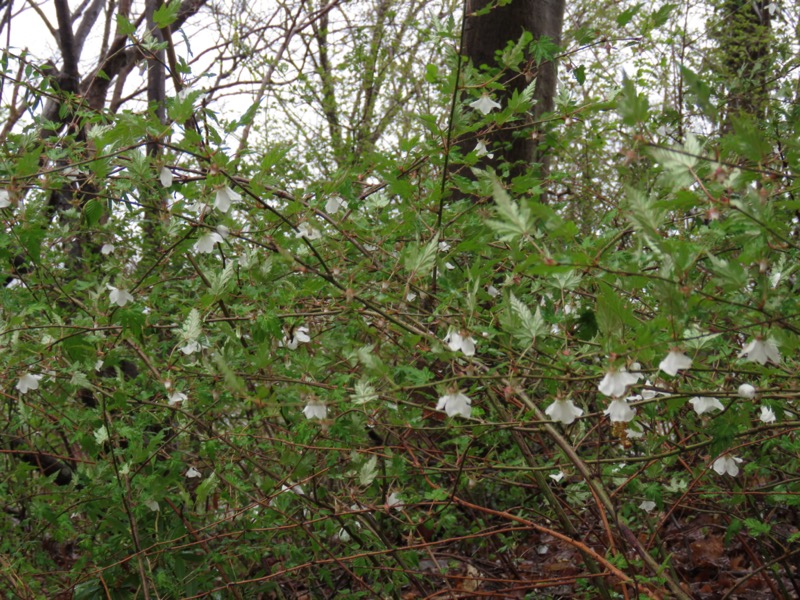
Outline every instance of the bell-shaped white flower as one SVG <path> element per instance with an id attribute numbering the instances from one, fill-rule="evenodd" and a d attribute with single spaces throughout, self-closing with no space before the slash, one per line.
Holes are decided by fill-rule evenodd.
<path id="1" fill-rule="evenodd" d="M 175 406 L 184 402 L 189 398 L 185 393 L 178 391 L 172 391 L 168 396 L 168 406 Z"/>
<path id="2" fill-rule="evenodd" d="M 470 103 L 469 106 L 484 115 L 489 114 L 494 108 L 500 109 L 501 105 L 497 102 L 491 99 L 491 97 L 487 94 L 483 94 L 480 98 Z"/>
<path id="3" fill-rule="evenodd" d="M 320 401 L 316 397 L 310 396 L 303 410 L 303 413 L 308 420 L 315 419 L 323 420 L 327 418 L 327 407 L 324 402 Z"/>
<path id="4" fill-rule="evenodd" d="M 493 298 L 495 298 L 500 295 L 501 292 L 494 286 L 493 285 L 489 285 L 486 289 L 487 293 Z"/>
<path id="5" fill-rule="evenodd" d="M 757 391 L 755 387 L 749 384 L 744 383 L 739 386 L 737 392 L 737 396 L 747 399 L 753 399 L 756 395 Z"/>
<path id="6" fill-rule="evenodd" d="M 475 356 L 476 347 L 474 339 L 468 335 L 464 335 L 451 329 L 443 340 L 447 345 L 451 351 L 462 351 L 467 356 Z"/>
<path id="7" fill-rule="evenodd" d="M 20 377 L 15 387 L 21 394 L 26 394 L 30 390 L 35 390 L 39 388 L 39 381 L 43 378 L 43 374 L 36 374 L 26 373 Z"/>
<path id="8" fill-rule="evenodd" d="M 760 406 L 760 414 L 759 418 L 762 423 L 768 424 L 772 423 L 776 421 L 776 416 L 774 412 L 770 407 L 766 406 Z"/>
<path id="9" fill-rule="evenodd" d="M 199 254 L 204 254 L 212 252 L 216 244 L 222 242 L 223 240 L 222 236 L 216 232 L 207 232 L 198 238 L 194 245 L 195 252 Z"/>
<path id="10" fill-rule="evenodd" d="M 713 470 L 717 472 L 720 475 L 728 474 L 733 477 L 737 476 L 740 470 L 737 463 L 742 463 L 743 459 L 736 457 L 732 457 L 728 455 L 724 455 L 715 460 L 712 466 Z"/>
<path id="11" fill-rule="evenodd" d="M 574 422 L 576 418 L 580 417 L 584 411 L 575 405 L 572 399 L 562 399 L 558 398 L 545 409 L 545 413 L 554 421 L 560 422 L 566 426 Z"/>
<path id="12" fill-rule="evenodd" d="M 689 400 L 695 412 L 699 415 L 716 410 L 723 410 L 724 406 L 717 398 L 707 397 L 694 397 Z"/>
<path id="13" fill-rule="evenodd" d="M 110 243 L 105 243 L 101 248 L 101 254 L 104 255 L 108 255 L 114 252 L 115 250 L 115 245 Z"/>
<path id="14" fill-rule="evenodd" d="M 167 188 L 171 186 L 173 182 L 173 174 L 169 168 L 165 166 L 160 169 L 159 178 L 160 182 L 163 187 Z"/>
<path id="15" fill-rule="evenodd" d="M 403 501 L 397 492 L 391 492 L 387 498 L 386 503 L 387 508 L 392 508 L 396 510 L 401 510 L 405 505 Z"/>
<path id="16" fill-rule="evenodd" d="M 742 350 L 739 354 L 739 358 L 744 358 L 748 362 L 756 362 L 762 365 L 771 362 L 776 365 L 780 364 L 781 358 L 780 353 L 774 340 L 770 338 L 765 339 L 761 338 L 753 338 Z"/>
<path id="17" fill-rule="evenodd" d="M 467 396 L 460 392 L 453 392 L 439 398 L 436 408 L 436 410 L 444 410 L 449 417 L 461 416 L 468 419 L 471 415 L 471 404 L 472 400 Z"/>
<path id="18" fill-rule="evenodd" d="M 186 355 L 201 351 L 203 349 L 203 345 L 196 339 L 189 339 L 185 345 L 180 348 L 181 352 Z"/>
<path id="19" fill-rule="evenodd" d="M 328 214 L 334 214 L 339 211 L 339 209 L 343 207 L 344 203 L 340 197 L 336 196 L 331 196 L 326 200 L 325 209 Z"/>
<path id="20" fill-rule="evenodd" d="M 646 400 L 650 400 L 656 397 L 656 395 L 659 393 L 654 390 L 650 389 L 641 389 L 641 395 L 642 399 Z M 652 387 L 650 380 L 646 380 L 644 385 L 647 386 Z"/>
<path id="21" fill-rule="evenodd" d="M 490 159 L 492 159 L 494 155 L 493 153 L 489 153 L 486 145 L 486 141 L 482 139 L 479 139 L 474 150 L 477 156 L 480 157 L 486 156 Z"/>
<path id="22" fill-rule="evenodd" d="M 124 307 L 128 303 L 134 301 L 134 296 L 125 289 L 107 285 L 107 289 L 110 290 L 109 297 L 110 302 L 120 307 Z"/>
<path id="23" fill-rule="evenodd" d="M 610 417 L 611 422 L 629 422 L 633 420 L 637 411 L 630 407 L 627 399 L 618 398 L 614 398 L 604 412 L 604 414 Z"/>
<path id="24" fill-rule="evenodd" d="M 671 376 L 675 376 L 679 370 L 683 370 L 691 368 L 692 363 L 692 359 L 682 352 L 673 348 L 664 359 L 659 363 L 659 369 Z"/>
<path id="25" fill-rule="evenodd" d="M 321 234 L 320 231 L 314 228 L 306 222 L 304 222 L 299 224 L 296 232 L 294 237 L 301 238 L 305 238 L 308 240 L 315 240 L 321 238 Z"/>
<path id="26" fill-rule="evenodd" d="M 4 189 L 0 189 L 0 208 L 6 208 L 11 206 L 11 199 L 8 191 Z"/>
<path id="27" fill-rule="evenodd" d="M 548 475 L 550 476 L 548 477 L 552 479 L 556 482 L 559 482 L 564 478 L 565 474 L 564 472 L 559 470 L 557 473 Z"/>
<path id="28" fill-rule="evenodd" d="M 241 195 L 234 191 L 228 186 L 222 186 L 216 190 L 214 206 L 219 210 L 224 213 L 228 212 L 232 204 L 237 202 L 242 199 Z"/>
<path id="29" fill-rule="evenodd" d="M 230 234 L 230 230 L 227 226 L 220 224 L 216 226 L 216 232 L 220 235 L 222 239 L 227 239 Z"/>
<path id="30" fill-rule="evenodd" d="M 309 343 L 311 340 L 308 327 L 304 326 L 299 326 L 293 330 L 291 339 L 289 339 L 285 336 L 283 340 L 279 344 L 280 347 L 286 347 L 292 350 L 296 350 L 300 343 Z"/>
<path id="31" fill-rule="evenodd" d="M 598 386 L 598 390 L 604 395 L 612 397 L 620 397 L 624 395 L 628 387 L 637 383 L 640 379 L 640 375 L 633 374 L 622 369 L 608 371 Z"/>
<path id="32" fill-rule="evenodd" d="M 193 466 L 192 466 L 185 472 L 185 477 L 190 478 L 197 478 L 202 477 L 202 473 L 198 470 Z"/>

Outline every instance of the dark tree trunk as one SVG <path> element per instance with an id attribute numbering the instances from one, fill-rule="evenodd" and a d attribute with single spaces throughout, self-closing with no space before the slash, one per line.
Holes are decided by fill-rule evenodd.
<path id="1" fill-rule="evenodd" d="M 500 67 L 495 58 L 496 53 L 504 49 L 509 41 L 517 42 L 524 31 L 530 32 L 535 40 L 545 37 L 560 45 L 565 5 L 565 0 L 513 0 L 504 6 L 497 6 L 497 0 L 467 0 L 462 51 L 477 69 L 484 65 Z M 545 148 L 539 148 L 542 141 L 540 121 L 542 115 L 552 110 L 557 80 L 557 64 L 552 60 L 537 65 L 533 57 L 527 56 L 530 69 L 523 68 L 520 72 L 508 70 L 502 74 L 500 81 L 505 84 L 505 95 L 497 98 L 504 107 L 513 93 L 525 89 L 535 76 L 536 84 L 534 98 L 536 102 L 527 119 L 510 123 L 505 127 L 481 135 L 490 147 L 494 156 L 491 163 L 498 164 L 503 161 L 512 164 L 511 175 L 515 176 L 524 173 L 533 163 L 538 163 L 540 176 L 546 175 L 548 164 Z M 473 135 L 469 140 L 462 140 L 461 144 L 464 154 L 474 149 L 476 141 Z M 495 5 L 485 14 L 476 14 L 491 5 Z"/>

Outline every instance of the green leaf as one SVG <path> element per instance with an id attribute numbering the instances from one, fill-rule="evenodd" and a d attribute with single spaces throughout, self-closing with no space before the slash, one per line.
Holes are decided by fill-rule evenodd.
<path id="1" fill-rule="evenodd" d="M 625 10 L 621 14 L 616 17 L 616 22 L 619 27 L 623 27 L 631 21 L 636 14 L 638 14 L 642 7 L 642 4 L 636 4 L 636 5 Z"/>
<path id="2" fill-rule="evenodd" d="M 407 248 L 405 260 L 405 267 L 412 277 L 418 276 L 423 277 L 429 273 L 433 268 L 438 250 L 439 236 L 438 232 L 425 246 L 421 248 L 417 245 L 411 245 Z"/>
<path id="3" fill-rule="evenodd" d="M 124 36 L 129 36 L 135 33 L 136 27 L 122 14 L 118 12 L 116 15 L 117 28 L 120 34 Z"/>
<path id="4" fill-rule="evenodd" d="M 685 145 L 675 145 L 670 148 L 651 148 L 650 152 L 663 167 L 665 180 L 675 189 L 691 185 L 695 182 L 697 170 L 703 157 L 703 147 L 698 138 L 691 133 L 687 135 Z"/>
<path id="5" fill-rule="evenodd" d="M 182 327 L 182 336 L 184 340 L 194 340 L 198 339 L 202 332 L 202 320 L 199 312 L 195 308 L 191 309 L 187 318 Z"/>
<path id="6" fill-rule="evenodd" d="M 527 346 L 533 344 L 537 338 L 547 335 L 549 331 L 548 327 L 541 314 L 539 306 L 533 314 L 526 304 L 521 301 L 511 292 L 509 296 L 509 301 L 511 312 L 516 319 L 518 326 L 514 327 L 511 332 L 515 338 Z"/>
<path id="7" fill-rule="evenodd" d="M 425 72 L 425 79 L 430 83 L 435 83 L 437 79 L 438 75 L 438 66 L 430 63 L 426 65 Z"/>
<path id="8" fill-rule="evenodd" d="M 582 85 L 585 83 L 586 75 L 586 69 L 585 65 L 580 65 L 573 69 L 572 74 L 573 76 L 580 85 Z"/>
<path id="9" fill-rule="evenodd" d="M 368 381 L 362 380 L 355 384 L 354 393 L 351 395 L 351 399 L 354 404 L 361 405 L 378 399 L 377 391 Z"/>
<path id="10" fill-rule="evenodd" d="M 373 482 L 378 474 L 377 464 L 378 460 L 377 455 L 372 455 L 362 466 L 359 471 L 359 481 L 362 486 L 368 486 Z"/>
<path id="11" fill-rule="evenodd" d="M 162 29 L 166 28 L 177 20 L 177 18 L 181 4 L 179 0 L 172 0 L 171 2 L 164 4 L 153 13 L 153 19 L 157 26 Z"/>
<path id="12" fill-rule="evenodd" d="M 625 125 L 634 126 L 644 123 L 648 120 L 649 102 L 646 95 L 637 93 L 633 81 L 626 77 L 623 79 L 623 86 L 621 91 L 617 98 L 617 109 Z"/>
<path id="13" fill-rule="evenodd" d="M 94 227 L 99 222 L 103 215 L 104 207 L 102 203 L 95 198 L 92 198 L 85 203 L 83 210 L 84 217 L 88 227 Z"/>
<path id="14" fill-rule="evenodd" d="M 512 241 L 521 237 L 528 237 L 534 229 L 531 217 L 530 209 L 526 206 L 520 206 L 512 200 L 497 178 L 493 174 L 492 179 L 493 196 L 496 204 L 496 212 L 500 220 L 487 220 L 486 224 L 498 234 L 501 241 Z"/>

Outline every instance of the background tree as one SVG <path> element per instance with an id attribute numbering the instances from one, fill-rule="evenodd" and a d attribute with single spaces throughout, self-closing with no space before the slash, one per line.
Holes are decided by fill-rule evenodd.
<path id="1" fill-rule="evenodd" d="M 498 160 L 502 157 L 511 167 L 510 173 L 515 176 L 526 173 L 532 163 L 538 164 L 540 175 L 547 177 L 547 145 L 542 136 L 544 130 L 542 116 L 552 111 L 557 87 L 557 65 L 556 56 L 559 50 L 565 5 L 564 0 L 515 0 L 511 2 L 500 3 L 489 0 L 469 0 L 466 4 L 462 40 L 462 52 L 476 69 L 493 69 L 500 72 L 494 81 L 499 85 L 498 100 L 505 106 L 512 97 L 523 93 L 535 81 L 530 112 L 507 124 L 481 134 L 488 148 L 497 151 Z M 504 51 L 517 48 L 503 56 Z"/>

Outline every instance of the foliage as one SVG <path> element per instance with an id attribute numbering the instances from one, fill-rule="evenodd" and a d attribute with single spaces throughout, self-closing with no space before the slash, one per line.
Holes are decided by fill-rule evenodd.
<path id="1" fill-rule="evenodd" d="M 638 71 L 616 82 L 594 52 L 603 40 L 574 23 L 561 61 L 569 74 L 544 141 L 556 161 L 546 182 L 529 173 L 509 181 L 501 158 L 468 180 L 447 180 L 442 140 L 514 125 L 531 96 L 483 113 L 469 105 L 496 84 L 497 72 L 470 68 L 464 76 L 473 92 L 447 121 L 458 60 L 438 42 L 457 38 L 457 22 L 422 18 L 425 4 L 381 2 L 373 29 L 340 22 L 309 6 L 295 21 L 308 25 L 299 39 L 319 62 L 334 36 L 351 40 L 310 71 L 284 65 L 297 78 L 267 101 L 298 133 L 260 123 L 251 109 L 230 117 L 197 89 L 169 94 L 166 123 L 149 107 L 88 106 L 24 56 L 6 49 L 2 68 L 15 100 L 3 100 L 9 121 L 0 158 L 0 259 L 14 267 L 0 293 L 0 370 L 5 400 L 0 487 L 0 591 L 11 598 L 345 597 L 430 597 L 433 593 L 498 594 L 575 584 L 574 597 L 615 597 L 619 593 L 686 595 L 691 558 L 668 552 L 675 526 L 712 531 L 697 548 L 734 541 L 747 549 L 748 568 L 775 567 L 763 580 L 781 595 L 799 584 L 788 566 L 798 537 L 797 361 L 799 337 L 796 104 L 773 92 L 764 116 L 741 115 L 725 128 L 698 98 L 706 82 L 698 68 L 683 101 L 661 103 L 655 82 L 664 66 L 642 50 Z M 677 5 L 625 4 L 611 20 L 608 33 L 633 30 L 648 53 L 681 37 L 667 24 Z M 286 104 L 294 93 L 324 116 L 306 128 Z M 276 68 L 255 55 L 247 66 L 271 87 Z M 164 24 L 181 16 L 174 1 L 157 12 Z M 261 38 L 243 34 L 230 40 L 237 53 Z M 188 53 L 178 61 L 185 84 L 192 79 Z M 449 156 L 474 168 L 478 155 Z M 51 115 L 42 107 L 55 97 L 60 110 Z M 137 36 L 133 19 L 122 36 Z M 413 33 L 408 53 L 399 41 Z"/>

